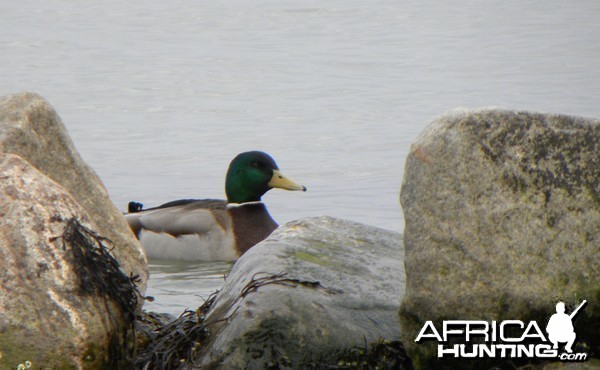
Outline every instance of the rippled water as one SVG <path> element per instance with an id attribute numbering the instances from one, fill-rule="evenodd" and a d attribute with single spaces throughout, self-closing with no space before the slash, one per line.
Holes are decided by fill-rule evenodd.
<path id="1" fill-rule="evenodd" d="M 223 197 L 224 174 L 230 158 L 242 151 L 261 148 L 274 156 L 285 174 L 308 187 L 308 193 L 271 192 L 265 199 L 274 218 L 281 223 L 307 216 L 332 215 L 402 232 L 403 218 L 397 201 L 405 157 L 412 141 L 433 118 L 452 108 L 493 106 L 600 117 L 600 82 L 600 2 L 596 0 L 564 1 L 435 1 L 431 0 L 333 1 L 301 0 L 281 1 L 139 1 L 24 0 L 0 3 L 0 95 L 27 90 L 41 93 L 58 110 L 84 159 L 95 168 L 121 210 L 133 198 L 149 206 L 179 198 Z M 149 291 L 156 297 L 155 308 L 173 312 L 196 303 L 197 297 L 216 281 L 209 277 L 220 275 L 199 265 L 153 264 Z M 176 291 L 183 292 L 180 298 L 172 299 Z"/>
<path id="2" fill-rule="evenodd" d="M 145 303 L 145 308 L 150 311 L 170 313 L 174 315 L 180 315 L 185 308 L 194 309 L 202 304 L 210 295 L 221 287 L 232 266 L 232 263 L 218 262 L 205 263 L 200 262 L 190 263 L 179 261 L 150 261 L 149 266 L 152 282 L 145 293 L 156 300 Z"/>

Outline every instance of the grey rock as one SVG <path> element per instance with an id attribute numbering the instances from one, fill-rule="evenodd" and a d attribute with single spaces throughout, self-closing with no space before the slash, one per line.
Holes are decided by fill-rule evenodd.
<path id="1" fill-rule="evenodd" d="M 130 230 L 121 213 L 112 203 L 104 186 L 96 174 L 81 158 L 74 146 L 60 117 L 45 99 L 38 95 L 30 93 L 21 93 L 0 98 L 0 153 L 10 153 L 17 154 L 68 191 L 86 211 L 97 225 L 96 231 L 113 242 L 115 256 L 126 273 L 141 276 L 140 291 L 144 292 L 148 274 L 147 262 L 141 246 Z"/>
<path id="2" fill-rule="evenodd" d="M 342 351 L 354 346 L 363 346 L 380 338 L 397 339 L 400 333 L 397 313 L 404 289 L 403 249 L 400 234 L 353 222 L 326 217 L 291 222 L 279 228 L 268 238 L 243 255 L 234 266 L 205 321 L 210 333 L 209 341 L 198 356 L 198 365 L 209 365 L 221 368 L 302 368 L 311 364 L 328 364 Z"/>
<path id="3" fill-rule="evenodd" d="M 547 364 L 540 368 L 540 370 L 600 370 L 600 360 L 596 359 L 590 359 L 585 362 L 555 362 Z"/>
<path id="4" fill-rule="evenodd" d="M 551 315 L 558 300 L 564 300 L 570 310 L 586 298 L 589 303 L 575 325 L 579 341 L 594 346 L 597 354 L 600 338 L 600 121 L 576 117 L 496 110 L 453 111 L 434 121 L 414 142 L 408 157 L 400 197 L 406 220 L 404 239 L 406 254 L 407 290 L 401 309 L 402 337 L 417 368 L 432 367 L 428 363 L 436 353 L 435 345 L 416 344 L 414 340 L 427 319 L 439 324 L 444 319 L 473 320 L 537 320 L 543 327 Z"/>
<path id="5" fill-rule="evenodd" d="M 13 369 L 29 360 L 33 368 L 88 369 L 110 368 L 132 362 L 127 348 L 133 344 L 130 328 L 134 318 L 136 296 L 132 285 L 127 291 L 132 299 L 125 308 L 119 304 L 124 283 L 130 282 L 125 274 L 107 274 L 106 265 L 97 264 L 91 258 L 97 250 L 95 245 L 73 244 L 71 236 L 64 238 L 70 219 L 75 217 L 90 230 L 96 229 L 94 223 L 86 212 L 70 194 L 19 156 L 0 153 L 0 249 L 0 369 Z M 98 272 L 100 278 L 91 275 L 81 262 L 93 261 L 92 268 L 103 269 Z M 117 296 L 104 289 L 98 287 L 117 287 Z"/>

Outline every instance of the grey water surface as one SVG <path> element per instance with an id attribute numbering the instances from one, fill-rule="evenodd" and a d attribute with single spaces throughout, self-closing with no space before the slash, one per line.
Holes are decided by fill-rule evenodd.
<path id="1" fill-rule="evenodd" d="M 180 198 L 223 198 L 224 173 L 230 160 L 241 151 L 260 149 L 272 154 L 285 174 L 308 187 L 306 194 L 272 190 L 265 198 L 273 217 L 281 223 L 303 217 L 331 215 L 402 232 L 403 218 L 398 199 L 405 158 L 411 142 L 433 118 L 452 108 L 489 106 L 600 117 L 600 1 L 431 0 L 331 1 L 301 0 L 157 1 L 1 0 L 0 5 L 0 96 L 28 90 L 42 94 L 58 110 L 83 158 L 99 173 L 115 203 L 124 211 L 128 201 L 137 200 L 149 206 Z M 157 298 L 148 308 L 178 314 L 186 307 L 195 308 L 208 291 L 217 288 L 228 266 L 152 262 L 148 294 Z"/>

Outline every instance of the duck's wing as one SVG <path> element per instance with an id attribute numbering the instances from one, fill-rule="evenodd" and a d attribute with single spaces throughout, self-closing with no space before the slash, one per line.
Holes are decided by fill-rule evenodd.
<path id="1" fill-rule="evenodd" d="M 140 241 L 148 258 L 208 261 L 234 261 L 240 254 L 236 251 L 231 218 L 227 214 L 225 201 L 217 200 L 202 200 L 188 201 L 174 201 L 162 206 L 125 215 L 130 226 Z"/>
<path id="2" fill-rule="evenodd" d="M 157 207 L 132 213 L 126 214 L 125 217 L 134 233 L 139 237 L 140 231 L 144 230 L 156 233 L 164 233 L 176 237 L 192 234 L 201 235 L 219 229 L 225 232 L 230 228 L 230 220 L 227 219 L 226 212 L 226 202 L 222 200 L 204 199 L 206 200 L 183 200 L 170 202 Z"/>

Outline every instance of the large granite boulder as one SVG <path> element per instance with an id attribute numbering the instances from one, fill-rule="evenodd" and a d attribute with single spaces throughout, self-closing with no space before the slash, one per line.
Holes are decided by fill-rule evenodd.
<path id="1" fill-rule="evenodd" d="M 257 369 L 276 368 L 309 368 L 316 364 L 323 368 L 328 364 L 336 365 L 343 352 L 353 347 L 362 347 L 381 338 L 393 340 L 398 338 L 400 331 L 397 313 L 404 291 L 403 249 L 400 234 L 352 222 L 326 217 L 291 222 L 279 228 L 266 240 L 255 246 L 237 261 L 206 318 L 205 324 L 209 333 L 208 340 L 196 354 L 196 366 Z"/>
<path id="2" fill-rule="evenodd" d="M 144 291 L 148 274 L 147 263 L 141 246 L 130 230 L 122 215 L 109 198 L 106 190 L 96 174 L 81 158 L 74 146 L 61 119 L 48 102 L 38 95 L 29 93 L 0 97 L 0 153 L 10 153 L 17 154 L 68 191 L 86 211 L 94 221 L 98 232 L 112 241 L 114 248 L 113 252 L 126 273 L 141 276 L 140 289 Z"/>
<path id="3" fill-rule="evenodd" d="M 40 172 L 19 156 L 0 153 L 0 369 L 16 369 L 20 363 L 36 369 L 84 369 L 128 368 L 132 362 L 133 331 L 131 330 L 140 298 L 133 281 L 119 270 L 118 262 L 109 254 L 110 243 L 94 232 L 96 225 L 83 207 L 61 186 Z"/>
<path id="4" fill-rule="evenodd" d="M 414 343 L 427 319 L 439 326 L 443 320 L 536 320 L 543 331 L 558 301 L 565 301 L 568 313 L 586 298 L 588 304 L 576 318 L 575 325 L 580 351 L 599 354 L 600 347 L 600 121 L 576 117 L 496 110 L 453 111 L 434 121 L 413 143 L 408 158 L 400 197 L 406 220 L 404 239 L 406 254 L 407 289 L 401 309 L 402 337 L 417 368 L 457 367 L 448 362 L 431 360 L 437 356 L 437 341 Z M 469 361 L 459 366 L 481 366 L 477 361 Z"/>

